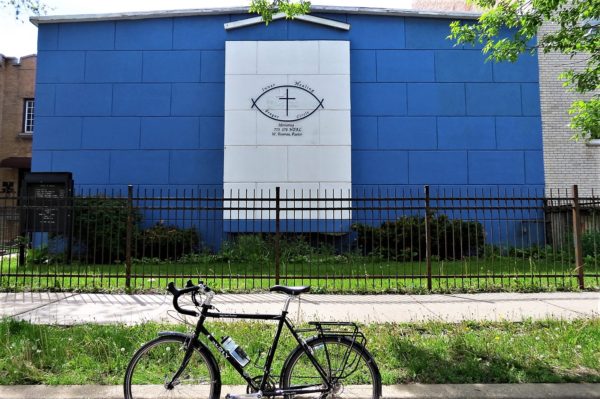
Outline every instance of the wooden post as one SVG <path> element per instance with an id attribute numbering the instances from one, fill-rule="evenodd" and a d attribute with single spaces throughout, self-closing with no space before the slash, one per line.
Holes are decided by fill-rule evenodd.
<path id="1" fill-rule="evenodd" d="M 280 187 L 276 187 L 275 208 L 276 215 L 275 224 L 275 269 L 275 283 L 278 284 L 280 283 Z"/>
<path id="2" fill-rule="evenodd" d="M 573 214 L 573 232 L 575 256 L 575 263 L 578 276 L 578 284 L 580 289 L 584 289 L 584 264 L 583 259 L 582 236 L 582 230 L 580 208 L 578 190 L 578 185 L 573 185 L 572 191 L 573 199 L 572 216 Z"/>
<path id="3" fill-rule="evenodd" d="M 130 290 L 131 286 L 131 268 L 132 262 L 131 258 L 132 246 L 133 224 L 133 185 L 128 185 L 127 212 L 126 242 L 126 263 L 125 261 L 126 269 L 126 278 L 125 285 L 127 290 Z"/>
<path id="4" fill-rule="evenodd" d="M 427 286 L 427 288 L 430 292 L 432 289 L 432 276 L 431 253 L 431 221 L 430 198 L 430 188 L 427 184 L 424 188 L 425 194 L 425 233 L 426 255 Z"/>

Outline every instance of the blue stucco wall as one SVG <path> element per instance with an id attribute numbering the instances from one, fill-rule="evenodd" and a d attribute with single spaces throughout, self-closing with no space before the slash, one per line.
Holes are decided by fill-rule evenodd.
<path id="1" fill-rule="evenodd" d="M 356 188 L 383 185 L 535 186 L 543 185 L 542 139 L 539 100 L 537 57 L 524 56 L 515 64 L 486 63 L 479 49 L 457 46 L 447 39 L 449 20 L 355 15 L 322 15 L 352 24 L 349 33 L 299 21 L 277 21 L 268 26 L 258 25 L 226 32 L 223 23 L 248 17 L 244 14 L 234 15 L 40 25 L 39 36 L 36 124 L 33 171 L 72 170 L 78 187 L 122 187 L 129 183 L 159 187 L 222 187 L 223 143 L 224 50 L 225 40 L 349 40 L 351 44 L 353 182 Z"/>
<path id="2" fill-rule="evenodd" d="M 436 185 L 435 191 L 463 189 L 480 196 L 538 192 L 544 184 L 537 56 L 524 56 L 516 64 L 486 62 L 479 48 L 455 46 L 447 38 L 450 20 L 440 19 L 334 14 L 317 15 L 350 23 L 348 32 L 298 21 L 278 21 L 225 32 L 223 23 L 248 18 L 247 14 L 119 21 L 47 24 L 39 25 L 35 137 L 33 143 L 33 171 L 72 171 L 78 190 L 122 189 L 129 183 L 143 189 L 221 190 L 223 181 L 224 51 L 226 40 L 349 40 L 351 48 L 352 162 L 353 187 L 358 193 L 413 189 L 421 192 L 424 184 Z"/>

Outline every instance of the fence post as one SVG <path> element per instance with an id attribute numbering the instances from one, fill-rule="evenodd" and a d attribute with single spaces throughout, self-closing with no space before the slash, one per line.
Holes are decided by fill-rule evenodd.
<path id="1" fill-rule="evenodd" d="M 573 219 L 573 232 L 575 255 L 576 268 L 578 275 L 578 283 L 580 289 L 584 289 L 584 264 L 583 259 L 582 236 L 582 230 L 580 208 L 578 190 L 578 185 L 573 185 L 572 191 L 573 199 L 573 205 L 572 209 Z"/>
<path id="2" fill-rule="evenodd" d="M 432 289 L 432 276 L 431 253 L 431 222 L 430 215 L 431 217 L 430 202 L 430 189 L 429 185 L 424 186 L 425 194 L 425 234 L 426 254 L 427 288 L 430 292 Z"/>
<path id="3" fill-rule="evenodd" d="M 275 210 L 276 214 L 275 223 L 275 269 L 275 283 L 278 284 L 280 283 L 280 187 L 277 185 L 275 193 L 276 194 L 275 199 Z"/>
<path id="4" fill-rule="evenodd" d="M 128 185 L 127 212 L 126 242 L 125 254 L 126 258 L 125 266 L 126 264 L 126 277 L 125 286 L 128 291 L 131 287 L 131 261 L 133 226 L 133 185 Z"/>

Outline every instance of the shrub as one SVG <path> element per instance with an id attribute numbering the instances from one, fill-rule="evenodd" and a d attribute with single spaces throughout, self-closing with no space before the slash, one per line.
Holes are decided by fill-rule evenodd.
<path id="1" fill-rule="evenodd" d="M 136 237 L 137 251 L 135 255 L 140 258 L 144 258 L 148 257 L 163 260 L 176 260 L 183 256 L 191 253 L 198 249 L 199 241 L 199 236 L 196 230 L 192 228 L 188 229 L 183 229 L 176 226 L 170 226 L 161 224 L 157 224 L 144 230 Z"/>
<path id="2" fill-rule="evenodd" d="M 217 257 L 220 261 L 253 262 L 269 262 L 274 260 L 276 244 L 276 238 L 274 234 L 239 234 L 234 239 L 224 243 L 222 248 Z M 280 234 L 280 259 L 285 262 L 292 263 L 301 263 L 306 261 L 313 257 L 330 257 L 335 255 L 333 247 L 331 244 L 320 242 L 313 243 L 309 241 L 305 235 L 288 233 L 290 234 Z"/>
<path id="3" fill-rule="evenodd" d="M 361 253 L 366 256 L 375 256 L 390 260 L 403 261 L 420 260 L 425 259 L 426 248 L 425 221 L 424 217 L 412 216 L 405 216 L 393 221 L 384 222 L 378 228 L 361 224 L 357 224 L 352 227 L 358 234 L 358 246 Z M 431 254 L 441 260 L 458 259 L 479 254 L 484 250 L 484 235 L 483 226 L 477 222 L 450 219 L 444 215 L 436 215 L 431 218 Z"/>
<path id="4" fill-rule="evenodd" d="M 127 199 L 104 197 L 75 197 L 74 201 L 73 224 L 73 245 L 76 258 L 83 256 L 89 261 L 95 263 L 111 263 L 125 258 L 127 223 Z M 138 233 L 138 225 L 141 220 L 141 216 L 138 210 L 134 208 L 133 215 L 134 235 Z"/>
<path id="5" fill-rule="evenodd" d="M 600 253 L 600 231 L 595 230 L 591 230 L 583 233 L 582 238 L 583 257 L 597 257 Z"/>
<path id="6" fill-rule="evenodd" d="M 218 255 L 218 259 L 224 261 L 251 262 L 267 262 L 272 256 L 270 247 L 264 238 L 262 234 L 240 234 L 232 240 L 224 242 L 222 247 Z"/>

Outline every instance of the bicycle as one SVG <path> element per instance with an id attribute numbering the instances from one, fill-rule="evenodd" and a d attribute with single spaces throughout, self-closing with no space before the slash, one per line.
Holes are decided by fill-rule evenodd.
<path id="1" fill-rule="evenodd" d="M 188 280 L 185 288 L 177 289 L 173 283 L 169 283 L 168 291 L 173 294 L 173 305 L 176 311 L 184 315 L 199 317 L 193 332 L 188 334 L 169 331 L 159 333 L 157 338 L 143 345 L 133 356 L 127 368 L 124 381 L 125 399 L 157 398 L 202 397 L 218 399 L 221 393 L 220 371 L 216 360 L 206 343 L 198 339 L 201 333 L 243 378 L 247 382 L 246 394 L 227 394 L 226 399 L 261 399 L 265 397 L 313 397 L 321 399 L 332 397 L 355 397 L 380 399 L 382 390 L 380 372 L 372 356 L 365 347 L 367 339 L 355 323 L 310 321 L 308 329 L 296 329 L 287 316 L 290 302 L 310 290 L 310 286 L 295 287 L 273 286 L 270 291 L 288 295 L 281 314 L 262 314 L 220 313 L 212 304 L 215 293 L 201 281 L 197 286 Z M 206 329 L 205 322 L 207 318 L 265 320 L 278 322 L 273 342 L 266 357 L 261 375 L 252 376 L 244 369 L 250 362 L 249 356 L 230 338 L 224 336 L 221 343 Z M 299 345 L 287 356 L 277 382 L 271 370 L 278 343 L 284 326 L 286 326 Z M 189 292 L 195 310 L 180 308 L 179 299 Z M 301 335 L 308 332 L 317 334 L 305 340 Z"/>

